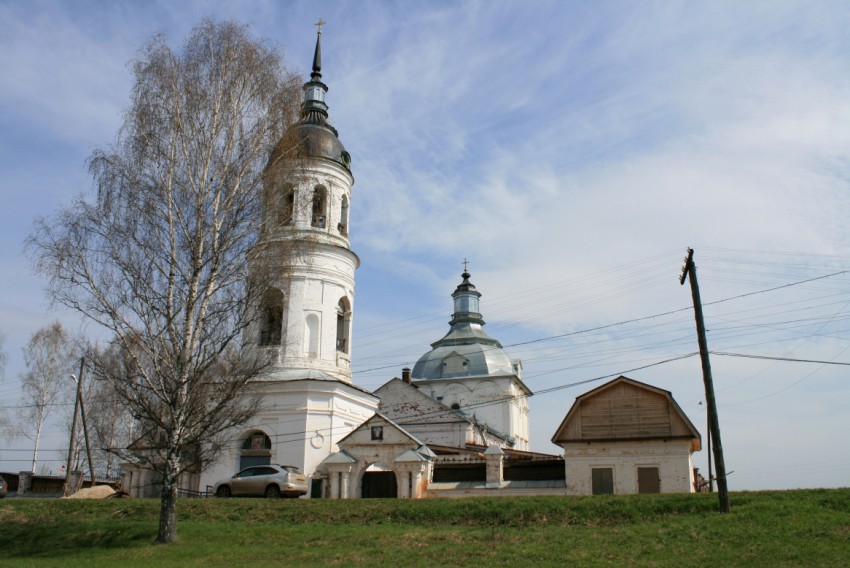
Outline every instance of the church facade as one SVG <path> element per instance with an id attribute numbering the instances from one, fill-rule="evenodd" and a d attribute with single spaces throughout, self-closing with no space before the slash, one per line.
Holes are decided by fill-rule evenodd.
<path id="1" fill-rule="evenodd" d="M 263 220 L 259 242 L 250 262 L 250 271 L 270 282 L 244 343 L 267 357 L 272 363 L 253 385 L 253 393 L 262 399 L 261 411 L 236 437 L 238 443 L 221 451 L 219 461 L 202 475 L 201 488 L 249 466 L 273 463 L 297 466 L 310 477 L 327 482 L 317 493 L 341 495 L 363 490 L 363 474 L 400 467 L 409 472 L 405 495 L 418 495 L 418 476 L 426 475 L 435 455 L 426 445 L 448 448 L 496 446 L 523 451 L 529 449 L 527 396 L 531 393 L 521 380 L 521 363 L 508 358 L 500 343 L 485 333 L 479 306 L 480 295 L 464 270 L 462 281 L 453 294 L 454 308 L 449 331 L 409 370 L 372 393 L 353 384 L 351 377 L 351 333 L 354 310 L 354 273 L 360 261 L 350 247 L 349 213 L 354 182 L 350 157 L 328 119 L 327 90 L 321 74 L 321 32 L 317 38 L 310 80 L 304 84 L 301 116 L 273 150 L 266 169 Z M 375 416 L 406 443 L 398 455 L 384 455 L 393 445 L 378 439 L 384 449 L 378 462 L 365 463 L 362 443 L 350 450 L 359 427 Z M 359 477 L 344 482 L 337 474 L 354 458 Z M 348 445 L 349 453 L 339 453 L 339 448 Z"/>
<path id="2" fill-rule="evenodd" d="M 452 295 L 453 309 L 448 331 L 413 366 L 372 393 L 352 383 L 351 354 L 357 256 L 350 248 L 349 212 L 354 182 L 350 157 L 328 120 L 327 87 L 321 80 L 321 30 L 317 38 L 310 80 L 304 84 L 301 116 L 272 152 L 266 170 L 263 222 L 258 245 L 250 260 L 250 270 L 269 284 L 243 343 L 268 358 L 270 366 L 254 383 L 252 395 L 261 397 L 262 407 L 252 422 L 234 434 L 235 444 L 221 450 L 218 462 L 199 476 L 198 491 L 249 466 L 273 463 L 296 466 L 311 478 L 311 496 L 332 498 L 449 496 L 491 494 L 494 488 L 504 494 L 566 494 L 568 476 L 588 477 L 593 458 L 571 474 L 562 457 L 530 452 L 528 398 L 532 393 L 522 380 L 522 363 L 507 356 L 501 344 L 485 332 L 479 293 L 465 268 Z M 575 445 L 563 425 L 553 441 L 571 452 Z M 574 493 L 591 492 L 583 483 L 569 486 Z"/>

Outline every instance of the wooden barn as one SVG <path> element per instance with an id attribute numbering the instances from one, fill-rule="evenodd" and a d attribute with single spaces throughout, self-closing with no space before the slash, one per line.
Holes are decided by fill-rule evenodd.
<path id="1" fill-rule="evenodd" d="M 621 376 L 578 397 L 553 436 L 552 442 L 564 448 L 567 494 L 585 495 L 590 494 L 678 493 L 695 491 L 695 474 L 691 454 L 701 449 L 701 435 L 673 398 L 671 392 Z"/>

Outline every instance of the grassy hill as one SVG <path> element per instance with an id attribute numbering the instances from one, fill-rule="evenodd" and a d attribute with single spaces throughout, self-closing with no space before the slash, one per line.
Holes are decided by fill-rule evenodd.
<path id="1" fill-rule="evenodd" d="M 208 568 L 219 566 L 517 566 L 850 566 L 850 489 L 732 493 L 732 514 L 718 514 L 716 495 L 652 495 L 630 496 L 496 498 L 444 500 L 286 500 L 238 499 L 180 500 L 178 508 L 179 544 L 154 546 L 159 501 L 131 499 L 97 501 L 8 499 L 0 503 L 0 566 L 201 566 Z"/>

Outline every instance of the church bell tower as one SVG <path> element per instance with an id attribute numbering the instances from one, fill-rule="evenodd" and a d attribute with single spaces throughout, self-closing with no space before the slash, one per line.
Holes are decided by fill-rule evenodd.
<path id="1" fill-rule="evenodd" d="M 351 383 L 351 335 L 354 300 L 354 273 L 360 261 L 350 247 L 349 213 L 354 179 L 350 168 L 351 158 L 328 121 L 327 86 L 322 80 L 320 19 L 310 78 L 304 85 L 300 119 L 291 126 L 271 153 L 266 170 L 263 223 L 256 251 L 251 260 L 251 271 L 270 283 L 259 305 L 256 323 L 248 331 L 244 342 L 268 357 L 272 364 L 255 384 L 264 408 L 243 437 L 254 441 L 243 446 L 239 466 L 272 463 L 298 466 L 310 476 L 318 464 L 337 448 L 335 443 L 376 411 L 378 398 Z"/>

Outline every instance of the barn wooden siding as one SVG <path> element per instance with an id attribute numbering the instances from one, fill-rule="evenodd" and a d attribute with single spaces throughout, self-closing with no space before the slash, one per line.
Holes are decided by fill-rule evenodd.
<path id="1" fill-rule="evenodd" d="M 672 405 L 667 396 L 625 382 L 621 382 L 581 401 L 566 426 L 564 439 L 572 441 L 612 440 L 683 437 L 693 436 L 692 430 Z"/>

